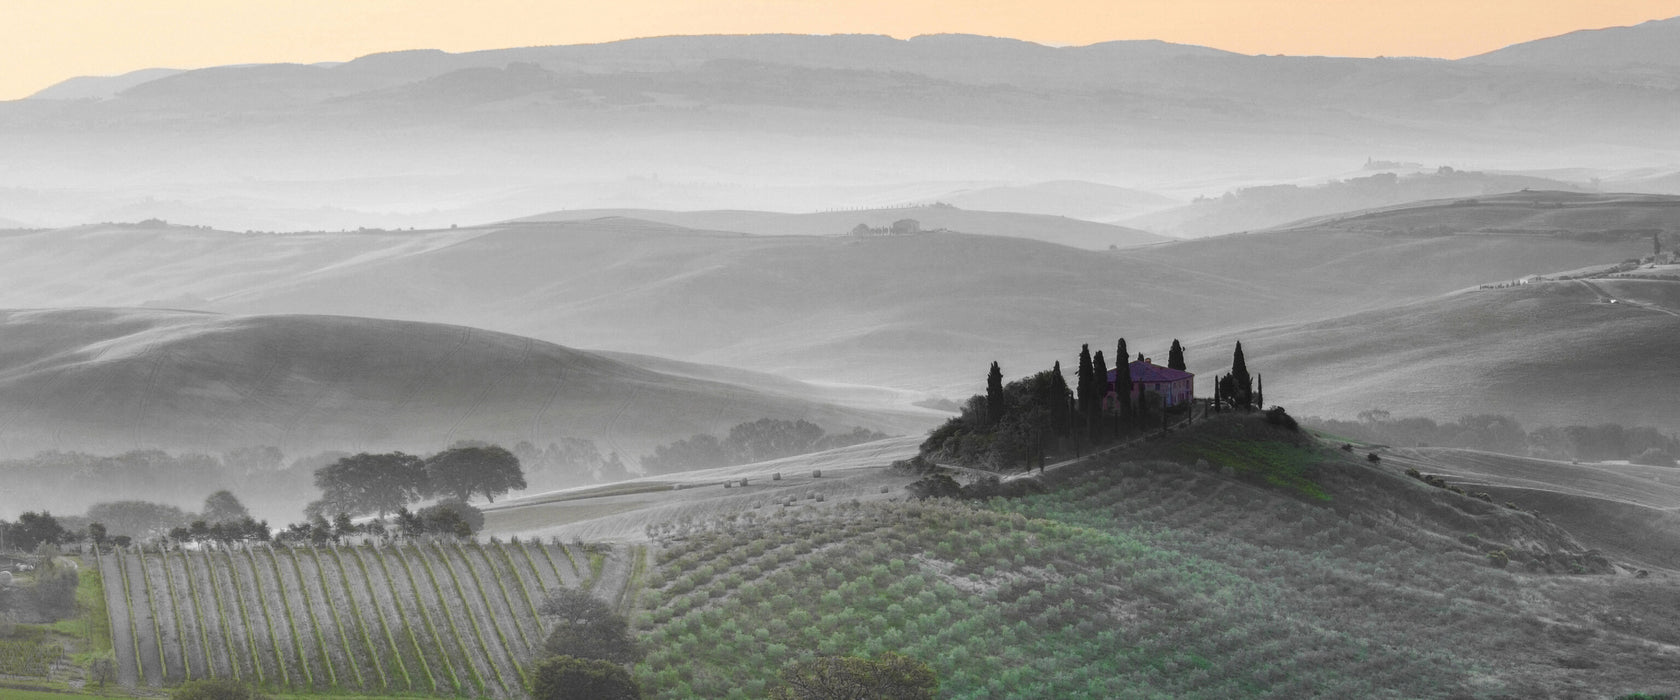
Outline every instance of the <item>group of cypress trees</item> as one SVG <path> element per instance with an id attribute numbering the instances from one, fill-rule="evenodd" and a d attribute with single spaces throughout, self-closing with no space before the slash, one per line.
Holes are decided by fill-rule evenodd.
<path id="1" fill-rule="evenodd" d="M 1088 343 L 1079 352 L 1076 386 L 1069 388 L 1058 360 L 1052 369 L 1006 383 L 1000 365 L 994 361 L 988 369 L 986 394 L 973 396 L 961 409 L 961 414 L 932 432 L 921 448 L 924 456 L 940 461 L 1007 468 L 1036 462 L 1041 464 L 1053 439 L 1065 448 L 1110 440 L 1144 427 L 1145 420 L 1159 414 L 1163 426 L 1168 415 L 1158 401 L 1131 400 L 1132 380 L 1127 341 L 1120 337 L 1112 355 L 1116 371 L 1116 403 L 1107 407 L 1109 361 L 1101 349 L 1092 354 Z M 1222 404 L 1246 408 L 1262 403 L 1262 394 L 1249 377 L 1240 341 L 1234 353 L 1231 373 L 1215 380 L 1215 411 Z M 1175 338 L 1169 351 L 1167 367 L 1187 372 L 1184 347 Z M 1078 440 L 1070 446 L 1064 442 L 1071 437 Z"/>
<path id="2" fill-rule="evenodd" d="M 1264 407 L 1263 392 L 1263 380 L 1259 375 L 1251 376 L 1247 368 L 1241 342 L 1237 341 L 1233 355 L 1231 373 L 1215 378 L 1215 395 L 1213 405 L 1215 412 L 1227 406 L 1249 410 L 1255 407 Z"/>

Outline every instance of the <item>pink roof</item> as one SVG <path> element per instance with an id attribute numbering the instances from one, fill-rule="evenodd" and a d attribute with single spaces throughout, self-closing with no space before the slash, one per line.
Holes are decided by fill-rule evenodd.
<path id="1" fill-rule="evenodd" d="M 1167 383 L 1192 378 L 1192 373 L 1165 367 L 1158 366 L 1146 361 L 1133 361 L 1129 366 L 1131 380 L 1135 382 L 1152 382 Z M 1113 384 L 1117 379 L 1117 370 L 1110 370 L 1108 374 L 1108 381 Z"/>

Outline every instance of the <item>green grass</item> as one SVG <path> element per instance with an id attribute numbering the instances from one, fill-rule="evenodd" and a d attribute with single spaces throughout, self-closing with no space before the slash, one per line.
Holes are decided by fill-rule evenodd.
<path id="1" fill-rule="evenodd" d="M 46 628 L 63 635 L 80 639 L 82 649 L 75 655 L 79 662 L 84 662 L 91 656 L 111 653 L 113 649 L 109 615 L 100 572 L 96 567 L 81 567 L 78 573 L 78 585 L 75 596 L 77 615 L 49 624 Z"/>
<path id="2" fill-rule="evenodd" d="M 1199 459 L 1204 459 L 1214 468 L 1229 467 L 1241 476 L 1259 479 L 1270 485 L 1290 490 L 1312 499 L 1328 501 L 1332 498 L 1313 477 L 1313 469 L 1329 457 L 1324 449 L 1308 444 L 1298 444 L 1239 435 L 1233 436 L 1192 432 L 1169 439 L 1162 444 L 1145 446 L 1142 454 L 1192 465 Z"/>

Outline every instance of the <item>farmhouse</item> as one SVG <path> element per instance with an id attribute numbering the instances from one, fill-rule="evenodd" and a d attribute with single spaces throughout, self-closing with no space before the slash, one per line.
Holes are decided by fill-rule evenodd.
<path id="1" fill-rule="evenodd" d="M 1168 407 L 1190 402 L 1194 396 L 1193 373 L 1155 365 L 1147 358 L 1130 363 L 1129 367 L 1131 383 L 1128 398 L 1135 406 L 1142 391 L 1150 391 L 1159 394 Z M 1117 396 L 1118 369 L 1108 371 L 1109 401 L 1115 401 Z"/>

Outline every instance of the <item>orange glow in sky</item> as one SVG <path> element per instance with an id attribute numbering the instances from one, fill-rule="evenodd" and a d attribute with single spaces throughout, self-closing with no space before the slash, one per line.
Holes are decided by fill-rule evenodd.
<path id="1" fill-rule="evenodd" d="M 657 35 L 729 33 L 873 33 L 901 37 L 946 32 L 1005 36 L 1058 45 L 1080 45 L 1115 39 L 1159 39 L 1248 53 L 1461 57 L 1579 29 L 1626 25 L 1680 15 L 1680 0 L 4 0 L 0 7 L 0 99 L 17 99 L 71 76 L 116 74 L 147 67 L 191 68 L 234 63 L 340 61 L 379 51 L 424 48 L 462 51 L 519 46 L 588 43 Z"/>

